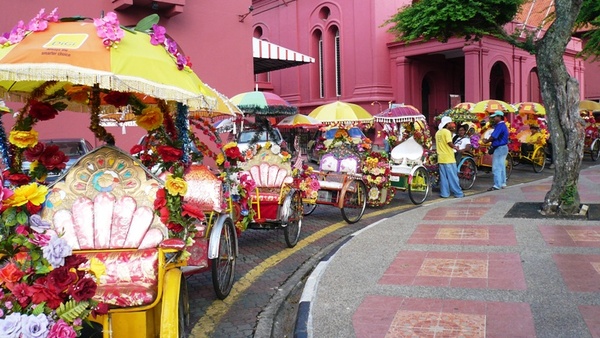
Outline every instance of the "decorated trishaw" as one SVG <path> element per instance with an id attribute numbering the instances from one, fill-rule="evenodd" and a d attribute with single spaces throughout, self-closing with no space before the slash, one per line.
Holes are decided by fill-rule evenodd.
<path id="1" fill-rule="evenodd" d="M 368 191 L 368 203 L 372 206 L 377 206 L 389 204 L 397 191 L 407 191 L 410 199 L 415 204 L 421 204 L 426 200 L 431 188 L 429 173 L 425 166 L 426 155 L 431 148 L 432 142 L 431 136 L 426 123 L 426 118 L 413 106 L 401 104 L 396 104 L 374 116 L 374 121 L 382 125 L 381 133 L 384 139 L 385 152 L 372 151 L 367 154 L 362 168 Z"/>
<path id="2" fill-rule="evenodd" d="M 373 119 L 372 115 L 358 105 L 338 101 L 315 108 L 308 116 L 314 118 L 322 123 L 321 136 L 317 141 L 316 148 L 319 158 L 319 169 L 314 173 L 318 179 L 318 189 L 315 200 L 305 200 L 304 214 L 309 215 L 316 209 L 317 205 L 327 205 L 339 208 L 343 219 L 349 223 L 356 223 L 363 217 L 367 202 L 367 190 L 361 170 L 365 152 L 369 151 L 372 146 L 371 140 L 363 135 L 359 128 L 365 125 L 370 125 Z M 349 131 L 355 129 L 360 131 L 358 137 L 352 137 Z M 326 137 L 327 133 L 332 135 L 331 140 Z"/>
<path id="3" fill-rule="evenodd" d="M 194 74 L 175 42 L 166 36 L 155 15 L 145 18 L 134 28 L 120 27 L 116 14 L 111 12 L 92 22 L 80 17 L 59 20 L 56 9 L 48 14 L 43 10 L 27 25 L 21 21 L 9 34 L 0 37 L 0 95 L 11 101 L 22 101 L 26 104 L 16 113 L 14 126 L 8 135 L 0 130 L 0 151 L 6 170 L 3 175 L 0 250 L 0 331 L 5 335 L 19 337 L 33 331 L 37 336 L 183 337 L 189 316 L 186 275 L 211 269 L 216 295 L 224 299 L 232 288 L 237 251 L 236 222 L 228 194 L 236 177 L 226 161 L 221 161 L 220 173 L 201 163 L 210 156 L 218 162 L 232 154 L 221 143 L 210 120 L 190 122 L 190 111 L 213 112 L 220 98 Z M 96 138 L 106 144 L 81 157 L 71 168 L 66 168 L 67 157 L 58 147 L 39 143 L 36 123 L 53 119 L 65 109 L 90 113 L 90 128 Z M 136 125 L 148 131 L 147 141 L 126 152 L 115 146 L 115 139 L 101 124 L 103 114 L 128 113 Z M 46 174 L 66 170 L 53 184 L 45 185 Z M 250 196 L 248 184 L 235 186 L 238 195 Z M 191 130 L 190 124 L 200 128 L 204 135 L 199 139 Z M 22 169 L 24 159 L 31 163 L 27 172 Z"/>
<path id="4" fill-rule="evenodd" d="M 584 154 L 589 154 L 592 161 L 597 161 L 600 156 L 600 134 L 598 129 L 598 125 L 593 111 L 589 110 L 580 110 L 580 114 L 583 119 L 585 123 Z"/>
<path id="5" fill-rule="evenodd" d="M 516 111 L 511 126 L 511 134 L 509 146 L 513 161 L 513 165 L 517 165 L 521 163 L 531 164 L 536 173 L 542 172 L 545 167 L 547 147 L 547 141 L 549 136 L 544 117 L 545 115 L 545 109 L 541 104 L 533 102 L 522 102 L 514 105 Z"/>

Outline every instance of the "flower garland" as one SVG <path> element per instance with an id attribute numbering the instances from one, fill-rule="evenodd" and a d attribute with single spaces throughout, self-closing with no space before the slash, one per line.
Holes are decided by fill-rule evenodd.
<path id="1" fill-rule="evenodd" d="M 97 277 L 101 271 L 92 262 L 86 270 L 87 257 L 72 254 L 72 250 L 65 240 L 37 215 L 48 191 L 47 187 L 34 182 L 17 188 L 13 191 L 1 187 L 2 212 L 1 219 L 3 225 L 0 229 L 0 257 L 2 264 L 0 268 L 0 332 L 7 337 L 55 337 L 59 336 L 74 337 L 78 335 L 89 315 L 107 314 L 108 310 L 107 304 L 100 304 L 92 299 L 95 294 L 97 286 Z"/>
<path id="2" fill-rule="evenodd" d="M 316 201 L 318 197 L 318 193 L 320 186 L 319 180 L 317 174 L 312 167 L 311 167 L 303 163 L 302 168 L 294 168 L 292 171 L 293 182 L 293 186 L 298 188 L 301 192 L 302 198 L 311 202 Z"/>
<path id="3" fill-rule="evenodd" d="M 371 206 L 378 206 L 385 205 L 390 203 L 395 193 L 395 189 L 391 188 L 391 183 L 389 179 L 391 170 L 389 155 L 385 152 L 370 151 L 366 156 L 363 162 L 362 169 L 363 177 L 366 181 L 368 196 L 367 203 Z M 386 194 L 385 200 L 381 200 L 384 190 Z"/>

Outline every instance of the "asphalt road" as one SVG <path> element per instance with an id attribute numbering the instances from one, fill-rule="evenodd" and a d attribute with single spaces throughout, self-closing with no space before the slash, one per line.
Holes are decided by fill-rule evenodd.
<path id="1" fill-rule="evenodd" d="M 231 294 L 223 301 L 216 299 L 213 289 L 210 271 L 188 277 L 188 288 L 190 303 L 190 325 L 187 331 L 190 337 L 279 337 L 292 336 L 296 307 L 303 285 L 303 279 L 327 252 L 344 240 L 347 236 L 384 217 L 389 217 L 415 207 L 409 199 L 407 192 L 398 192 L 389 205 L 377 208 L 368 208 L 361 221 L 355 224 L 347 224 L 341 217 L 340 210 L 331 206 L 319 205 L 313 214 L 305 217 L 303 221 L 300 240 L 296 247 L 290 249 L 286 246 L 282 230 L 247 230 L 239 238 L 239 254 L 235 274 L 235 282 Z M 530 164 L 519 164 L 513 168 L 513 172 L 508 181 L 509 186 L 533 181 L 551 176 L 555 170 L 546 168 L 542 173 L 535 173 Z M 492 173 L 480 170 L 472 189 L 465 191 L 467 196 L 486 191 L 493 184 Z M 439 191 L 435 189 L 425 203 L 431 203 L 438 199 Z M 597 164 L 586 157 L 583 162 L 582 169 Z"/>

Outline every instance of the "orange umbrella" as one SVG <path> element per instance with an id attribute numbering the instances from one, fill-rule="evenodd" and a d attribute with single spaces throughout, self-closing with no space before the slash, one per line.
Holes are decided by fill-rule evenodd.
<path id="1" fill-rule="evenodd" d="M 515 110 L 510 104 L 500 100 L 495 100 L 489 99 L 491 100 L 487 100 L 481 101 L 475 104 L 472 109 L 473 113 L 492 113 L 498 110 L 505 112 L 505 113 L 510 112 L 514 113 Z"/>

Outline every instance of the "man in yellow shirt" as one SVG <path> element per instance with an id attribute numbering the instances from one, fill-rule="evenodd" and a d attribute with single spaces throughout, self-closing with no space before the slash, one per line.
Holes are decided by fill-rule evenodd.
<path id="1" fill-rule="evenodd" d="M 459 185 L 457 165 L 455 159 L 455 152 L 459 149 L 452 141 L 452 136 L 453 132 L 457 127 L 450 117 L 447 116 L 442 118 L 441 122 L 435 135 L 440 179 L 440 197 L 445 198 L 449 197 L 451 193 L 457 198 L 462 198 L 464 195 Z"/>

